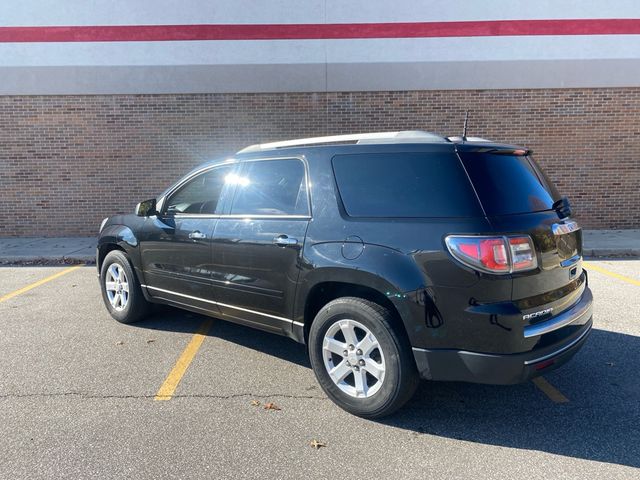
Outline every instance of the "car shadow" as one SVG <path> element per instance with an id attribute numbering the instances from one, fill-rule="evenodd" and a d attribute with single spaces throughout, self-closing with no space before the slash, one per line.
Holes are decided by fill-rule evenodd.
<path id="1" fill-rule="evenodd" d="M 640 369 L 640 337 L 594 329 L 590 338 L 581 351 L 567 364 L 556 371 L 545 375 L 546 380 L 570 400 L 566 403 L 555 403 L 536 388 L 532 382 L 511 386 L 498 386 L 452 383 L 423 382 L 414 398 L 405 408 L 392 417 L 381 420 L 384 424 L 413 431 L 419 434 L 437 435 L 470 442 L 543 452 L 601 462 L 640 467 L 640 386 L 637 373 Z"/>
<path id="2" fill-rule="evenodd" d="M 272 334 L 248 327 L 221 320 L 216 320 L 215 325 L 208 331 L 208 336 L 219 338 L 236 344 L 307 368 L 311 368 L 305 346 L 285 337 Z M 168 306 L 153 304 L 154 312 L 147 319 L 132 325 L 138 327 L 147 329 L 169 331 L 183 333 L 195 333 L 207 317 Z"/>
<path id="3" fill-rule="evenodd" d="M 533 450 L 594 461 L 640 467 L 640 383 L 637 378 L 640 367 L 640 337 L 594 329 L 587 343 L 574 359 L 560 369 L 545 375 L 546 379 L 569 399 L 569 403 L 554 403 L 530 382 L 512 386 L 499 386 L 444 382 L 422 382 L 412 400 L 395 414 L 376 423 L 412 431 L 416 435 L 432 435 L 470 442 L 527 450 Z M 305 367 L 310 368 L 305 347 L 286 338 L 219 320 L 208 335 Z M 197 330 L 204 317 L 165 307 L 137 326 L 143 328 L 190 333 Z"/>

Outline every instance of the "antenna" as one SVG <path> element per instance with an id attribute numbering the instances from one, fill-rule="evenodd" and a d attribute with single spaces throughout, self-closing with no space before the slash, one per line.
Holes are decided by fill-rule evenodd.
<path id="1" fill-rule="evenodd" d="M 469 115 L 469 111 L 468 109 L 465 113 L 465 116 L 463 128 L 462 140 L 463 142 L 466 141 L 467 131 L 468 119 Z"/>

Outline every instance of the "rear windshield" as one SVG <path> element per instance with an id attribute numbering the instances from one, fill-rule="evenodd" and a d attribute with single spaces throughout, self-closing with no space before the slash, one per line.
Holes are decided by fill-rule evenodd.
<path id="1" fill-rule="evenodd" d="M 556 190 L 532 159 L 527 156 L 518 156 L 509 154 L 473 153 L 461 153 L 462 161 L 472 181 L 487 215 L 491 216 L 534 212 L 547 210 L 551 209 L 554 202 L 560 198 Z"/>
<path id="2" fill-rule="evenodd" d="M 405 218 L 446 217 L 469 217 L 482 216 L 482 212 L 465 172 L 456 155 L 452 153 L 370 153 L 366 154 L 338 155 L 333 158 L 333 166 L 340 195 L 347 214 L 353 217 L 382 217 Z"/>

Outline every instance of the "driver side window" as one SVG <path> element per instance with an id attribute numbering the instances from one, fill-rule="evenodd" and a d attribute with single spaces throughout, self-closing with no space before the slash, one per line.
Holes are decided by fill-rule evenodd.
<path id="1" fill-rule="evenodd" d="M 189 181 L 170 196 L 167 203 L 166 213 L 173 214 L 219 214 L 222 204 L 221 200 L 223 196 L 225 188 L 227 176 L 231 173 L 234 167 L 233 165 L 224 165 L 210 170 L 197 176 Z"/>

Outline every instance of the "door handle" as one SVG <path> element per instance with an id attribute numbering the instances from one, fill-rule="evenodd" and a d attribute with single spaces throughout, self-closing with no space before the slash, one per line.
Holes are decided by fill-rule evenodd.
<path id="1" fill-rule="evenodd" d="M 196 231 L 189 233 L 188 237 L 191 239 L 204 239 L 206 238 L 206 234 L 202 233 L 201 232 L 196 230 Z"/>
<path id="2" fill-rule="evenodd" d="M 283 234 L 283 235 L 276 236 L 273 241 L 273 243 L 279 246 L 291 246 L 299 244 L 297 239 Z"/>

